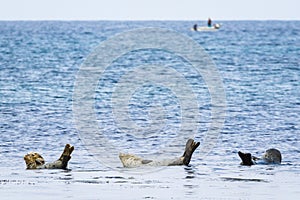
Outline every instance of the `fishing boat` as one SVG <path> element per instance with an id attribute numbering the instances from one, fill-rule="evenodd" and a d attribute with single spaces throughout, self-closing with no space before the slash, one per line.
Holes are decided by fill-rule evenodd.
<path id="1" fill-rule="evenodd" d="M 195 26 L 195 25 L 190 29 L 193 31 L 216 31 L 220 29 L 221 25 L 222 24 L 214 24 L 214 25 L 210 27 L 208 26 Z"/>

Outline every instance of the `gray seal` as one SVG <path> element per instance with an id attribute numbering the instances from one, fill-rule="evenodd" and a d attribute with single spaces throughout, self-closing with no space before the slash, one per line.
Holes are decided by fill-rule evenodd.
<path id="1" fill-rule="evenodd" d="M 185 151 L 181 157 L 174 159 L 157 161 L 144 159 L 137 156 L 133 154 L 127 154 L 121 153 L 120 152 L 119 157 L 124 167 L 129 168 L 131 168 L 143 166 L 167 166 L 184 165 L 188 166 L 191 160 L 192 156 L 192 155 L 197 148 L 200 144 L 200 142 L 196 142 L 192 139 L 189 139 L 186 143 Z"/>
<path id="2" fill-rule="evenodd" d="M 245 165 L 249 166 L 257 164 L 280 164 L 282 160 L 282 156 L 280 151 L 276 149 L 272 148 L 267 150 L 266 151 L 261 157 L 257 157 L 253 156 L 249 153 L 244 153 L 240 151 L 239 150 L 238 154 L 241 159 L 242 160 L 241 165 Z"/>

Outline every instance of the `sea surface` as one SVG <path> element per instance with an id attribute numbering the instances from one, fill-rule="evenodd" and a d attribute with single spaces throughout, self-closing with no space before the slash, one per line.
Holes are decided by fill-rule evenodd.
<path id="1" fill-rule="evenodd" d="M 0 199 L 206 199 L 299 199 L 300 193 L 300 21 L 221 21 L 221 29 L 217 31 L 198 32 L 190 31 L 194 23 L 205 26 L 205 22 L 185 21 L 0 21 Z M 74 102 L 76 87 L 85 62 L 94 60 L 89 55 L 94 54 L 97 47 L 113 37 L 140 28 L 142 36 L 149 27 L 171 31 L 186 38 L 191 39 L 209 55 L 222 85 L 212 85 L 224 91 L 223 107 L 225 114 L 219 132 L 210 145 L 208 131 L 213 121 L 213 96 L 203 74 L 197 74 L 191 64 L 173 53 L 159 49 L 136 49 L 116 58 L 113 63 L 109 63 L 96 81 L 92 97 L 93 109 L 97 123 L 90 123 L 91 130 L 97 129 L 99 132 L 82 133 L 78 125 L 82 121 L 89 125 L 88 116 L 75 114 L 78 108 Z M 133 153 L 148 159 L 173 158 L 181 156 L 184 150 L 185 140 L 190 137 L 201 142 L 200 146 L 195 152 L 189 166 L 154 167 L 150 168 L 124 169 L 115 152 Z M 26 153 L 33 151 L 38 152 L 48 161 L 54 161 L 59 157 L 66 143 L 73 144 L 75 148 L 67 170 L 27 170 L 23 158 Z M 281 165 L 267 165 L 241 166 L 237 151 L 249 152 L 256 156 L 262 155 L 269 148 L 276 148 L 281 151 L 283 159 Z M 172 38 L 166 38 L 166 42 L 175 46 L 177 50 L 189 49 L 186 43 L 178 43 Z M 185 115 L 183 113 L 194 113 L 185 105 L 193 105 L 196 101 L 198 117 Z M 121 82 L 129 83 L 129 93 L 121 94 L 126 88 L 118 87 Z M 125 95 L 129 102 L 127 107 L 117 107 Z M 184 84 L 191 89 L 188 94 L 180 84 Z M 86 106 L 84 102 L 80 107 L 84 113 Z M 106 54 L 110 55 L 111 48 L 107 48 Z M 165 78 L 169 71 L 171 79 Z M 197 130 L 193 129 L 193 124 L 197 124 Z M 163 69 L 173 69 L 164 73 Z M 176 70 L 180 76 L 174 76 Z M 102 55 L 97 55 L 100 61 Z M 88 74 L 87 81 L 92 74 Z M 125 48 L 121 45 L 118 49 Z M 113 108 L 113 102 L 117 103 Z"/>

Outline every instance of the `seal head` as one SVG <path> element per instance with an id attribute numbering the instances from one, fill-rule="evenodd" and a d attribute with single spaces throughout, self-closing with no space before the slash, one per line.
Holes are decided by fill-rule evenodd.
<path id="1" fill-rule="evenodd" d="M 272 148 L 267 150 L 266 150 L 265 154 L 262 157 L 265 162 L 270 163 L 276 164 L 280 164 L 282 160 L 281 152 L 279 150 Z"/>

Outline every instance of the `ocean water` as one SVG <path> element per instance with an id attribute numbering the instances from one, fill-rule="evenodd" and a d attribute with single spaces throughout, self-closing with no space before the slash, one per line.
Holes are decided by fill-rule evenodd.
<path id="1" fill-rule="evenodd" d="M 224 21 L 220 30 L 213 32 L 194 32 L 190 29 L 195 22 L 189 21 L 44 21 L 1 21 L 0 26 L 0 188 L 1 199 L 52 199 L 56 197 L 64 199 L 241 199 L 298 199 L 300 195 L 300 133 L 300 21 Z M 190 64 L 171 52 L 151 49 L 140 49 L 120 55 L 108 66 L 95 83 L 93 90 L 93 106 L 98 130 L 103 138 L 99 138 L 99 132 L 82 133 L 78 126 L 83 121 L 88 121 L 89 117 L 76 115 L 76 105 L 74 99 L 82 66 L 93 58 L 89 57 L 95 50 L 98 45 L 117 35 L 139 28 L 148 27 L 168 29 L 193 40 L 202 47 L 215 65 L 225 93 L 224 101 L 225 117 L 220 131 L 211 145 L 206 138 L 209 128 L 212 123 L 212 94 L 205 77 L 196 74 Z M 123 169 L 116 152 L 127 152 L 150 158 L 179 157 L 183 152 L 186 137 L 193 137 L 202 144 L 195 152 L 189 167 L 177 166 L 159 168 Z M 32 150 L 41 153 L 47 161 L 53 161 L 58 158 L 66 143 L 73 144 L 75 148 L 67 170 L 27 170 L 22 157 Z M 241 166 L 237 151 L 244 151 L 259 156 L 268 148 L 278 148 L 284 157 L 281 165 L 257 165 L 249 167 Z M 173 71 L 164 71 L 154 66 L 166 66 L 175 70 L 183 77 L 195 97 L 185 99 L 186 105 L 197 103 L 198 117 L 188 116 L 189 121 L 183 121 L 185 111 L 195 112 L 186 107 L 180 96 L 187 96 L 180 84 L 182 79 L 171 74 L 170 79 L 163 78 Z M 130 100 L 127 110 L 113 110 L 111 98 L 119 103 L 125 95 Z M 185 43 L 178 44 L 174 38 L 166 38 L 168 43 L 176 45 L 176 50 L 190 50 Z M 118 87 L 123 80 L 131 83 L 131 93 L 120 93 L 125 88 Z M 133 71 L 139 66 L 146 66 L 146 70 Z M 86 104 L 79 105 L 85 112 Z M 202 154 L 208 145 L 208 154 Z M 95 124 L 90 124 L 91 130 L 95 129 Z M 193 128 L 195 122 L 197 126 L 196 132 Z M 122 45 L 115 49 L 123 49 Z M 110 53 L 109 47 L 106 53 Z M 180 130 L 186 125 L 186 129 Z"/>

